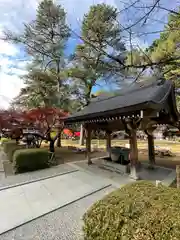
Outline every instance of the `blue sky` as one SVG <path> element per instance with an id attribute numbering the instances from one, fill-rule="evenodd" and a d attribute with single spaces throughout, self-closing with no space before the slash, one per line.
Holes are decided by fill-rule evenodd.
<path id="1" fill-rule="evenodd" d="M 8 107 L 10 102 L 14 97 L 18 95 L 19 91 L 23 84 L 21 77 L 26 72 L 25 68 L 27 63 L 30 61 L 27 57 L 23 50 L 23 49 L 9 43 L 0 40 L 0 64 L 1 68 L 0 75 L 0 107 Z M 23 23 L 27 23 L 35 18 L 36 9 L 38 4 L 41 0 L 0 0 L 0 34 L 1 36 L 4 28 L 19 32 L 23 30 Z M 77 30 L 80 28 L 81 22 L 83 16 L 88 10 L 90 5 L 104 2 L 112 5 L 116 7 L 120 10 L 124 9 L 124 4 L 122 2 L 126 3 L 125 8 L 129 3 L 130 5 L 133 0 L 62 0 L 57 1 L 62 4 L 67 12 L 68 23 L 70 24 L 72 28 Z M 138 33 L 143 32 L 150 32 L 160 30 L 162 30 L 164 24 L 167 20 L 167 11 L 161 11 L 154 15 L 145 28 L 142 29 L 139 25 L 136 30 Z M 147 47 L 158 35 L 156 34 L 149 34 L 140 38 L 139 39 L 138 34 L 133 40 L 134 44 L 137 44 L 143 48 Z M 124 24 L 125 19 L 128 20 L 128 24 L 134 21 L 139 18 L 141 13 L 134 9 L 130 9 L 128 13 L 120 18 L 121 24 L 125 25 Z M 180 5 L 180 0 L 161 0 L 160 2 L 162 5 L 164 7 L 173 9 Z M 69 40 L 68 53 L 75 47 L 77 40 Z M 144 0 L 144 3 L 148 4 L 154 1 L 152 0 Z M 153 18 L 155 18 L 155 22 Z"/>

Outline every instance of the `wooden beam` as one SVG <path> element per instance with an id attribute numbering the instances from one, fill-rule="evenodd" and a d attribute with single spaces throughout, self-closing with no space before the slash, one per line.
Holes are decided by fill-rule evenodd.
<path id="1" fill-rule="evenodd" d="M 86 157 L 88 165 L 91 165 L 92 164 L 91 157 L 91 133 L 92 131 L 90 127 L 88 126 L 86 129 Z"/>
<path id="2" fill-rule="evenodd" d="M 154 143 L 154 139 L 153 135 L 149 135 L 148 133 L 148 151 L 149 161 L 150 167 L 154 168 L 155 162 L 155 154 Z"/>

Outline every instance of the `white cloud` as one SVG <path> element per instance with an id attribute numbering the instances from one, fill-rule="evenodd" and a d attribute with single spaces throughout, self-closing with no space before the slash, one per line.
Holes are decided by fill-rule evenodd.
<path id="1" fill-rule="evenodd" d="M 0 14 L 0 20 L 1 26 L 2 26 L 9 29 L 18 31 L 22 29 L 23 25 L 24 22 L 31 21 L 35 16 L 35 12 L 37 5 L 39 1 L 37 0 L 29 0 L 27 1 L 23 0 L 0 0 L 0 12 L 3 14 Z"/>
<path id="2" fill-rule="evenodd" d="M 15 59 L 13 58 L 17 55 L 14 53 L 18 53 L 19 52 L 15 50 L 10 52 L 7 51 L 8 55 L 4 54 L 0 54 L 0 108 L 7 108 L 14 97 L 16 97 L 23 86 L 23 82 L 20 76 L 26 73 L 25 66 L 25 62 L 18 62 L 15 57 Z M 8 50 L 10 51 L 12 47 L 10 44 Z M 10 53 L 12 53 L 12 56 L 10 56 Z"/>
<path id="3" fill-rule="evenodd" d="M 18 63 L 17 65 L 13 65 L 15 64 L 14 60 L 12 60 L 7 56 L 1 56 L 0 59 L 0 67 L 1 65 L 0 74 L 0 108 L 7 108 L 11 102 L 13 98 L 17 96 L 19 92 L 20 88 L 24 87 L 23 86 L 23 82 L 21 78 L 20 77 L 21 75 L 26 73 L 25 69 L 21 68 L 18 68 Z"/>
<path id="4" fill-rule="evenodd" d="M 3 54 L 7 55 L 12 56 L 16 55 L 18 53 L 18 49 L 12 44 L 9 43 L 2 40 L 0 40 L 0 55 Z"/>
<path id="5" fill-rule="evenodd" d="M 14 67 L 10 68 L 10 70 L 8 72 L 9 75 L 18 75 L 18 76 L 26 74 L 28 72 L 24 69 L 19 69 L 16 67 L 17 68 Z"/>
<path id="6" fill-rule="evenodd" d="M 23 81 L 16 75 L 9 75 L 4 73 L 0 73 L 0 107 L 5 108 L 7 108 L 11 102 L 13 98 L 17 96 L 21 87 L 23 87 Z"/>
<path id="7" fill-rule="evenodd" d="M 23 82 L 20 78 L 21 75 L 25 73 L 25 65 L 28 63 L 24 61 L 19 61 L 21 54 L 20 50 L 14 45 L 10 43 L 0 40 L 0 107 L 7 108 L 12 99 L 17 96 L 19 92 L 21 87 L 23 86 Z M 37 6 L 38 0 L 31 0 L 27 1 L 21 0 L 0 0 L 0 38 L 4 29 L 8 29 L 17 32 L 23 30 L 23 23 L 31 21 L 35 16 L 35 11 Z"/>

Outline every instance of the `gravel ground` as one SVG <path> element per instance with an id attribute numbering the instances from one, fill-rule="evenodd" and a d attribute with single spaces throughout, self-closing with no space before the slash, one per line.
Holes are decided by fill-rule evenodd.
<path id="1" fill-rule="evenodd" d="M 1 235 L 0 236 L 0 240 L 79 240 L 83 239 L 82 232 L 82 227 L 83 223 L 82 218 L 83 215 L 90 206 L 96 201 L 102 198 L 106 194 L 116 189 L 112 187 L 107 187 L 109 188 L 104 189 L 90 196 L 84 198 L 74 203 L 53 212 L 35 220 L 15 229 Z"/>
<path id="2" fill-rule="evenodd" d="M 61 165 L 42 170 L 20 174 L 6 177 L 6 178 L 3 177 L 3 173 L 1 174 L 0 175 L 0 190 L 5 187 L 6 187 L 31 181 L 53 176 L 75 170 L 73 167 L 66 164 L 61 164 Z M 1 176 L 2 174 L 2 178 Z"/>

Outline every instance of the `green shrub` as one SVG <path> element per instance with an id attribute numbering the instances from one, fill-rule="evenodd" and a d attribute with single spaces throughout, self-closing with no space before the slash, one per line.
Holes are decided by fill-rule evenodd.
<path id="1" fill-rule="evenodd" d="M 19 173 L 23 172 L 32 171 L 49 167 L 49 153 L 47 150 L 38 148 L 36 149 L 25 149 L 17 150 L 14 152 L 13 159 L 13 165 L 15 172 L 15 173 Z"/>
<path id="2" fill-rule="evenodd" d="M 180 190 L 162 186 L 156 186 L 149 182 L 142 181 L 127 185 L 120 189 L 108 195 L 103 199 L 94 204 L 87 212 L 84 216 L 84 240 L 112 240 L 116 239 L 123 240 L 169 240 L 171 239 L 176 240 L 180 239 Z"/>
<path id="3" fill-rule="evenodd" d="M 13 156 L 16 150 L 25 149 L 25 146 L 23 145 L 16 145 L 18 144 L 14 145 L 15 146 L 11 145 L 13 146 L 9 149 L 9 152 L 7 154 L 8 160 L 11 162 L 13 162 Z"/>

